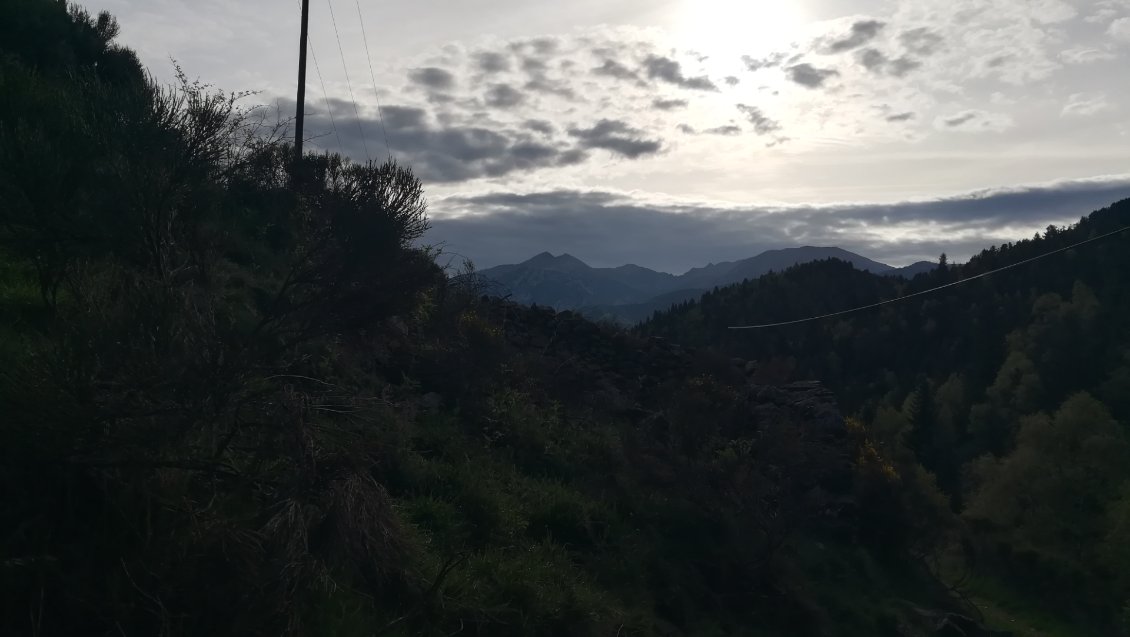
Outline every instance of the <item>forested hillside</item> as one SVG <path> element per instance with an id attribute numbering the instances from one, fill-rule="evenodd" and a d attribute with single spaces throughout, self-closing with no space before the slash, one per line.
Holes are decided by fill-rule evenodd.
<path id="1" fill-rule="evenodd" d="M 969 616 L 978 612 L 942 584 L 928 558 L 953 534 L 944 499 L 891 448 L 903 411 L 881 411 L 889 429 L 868 430 L 842 418 L 833 396 L 814 383 L 772 386 L 746 376 L 749 363 L 593 325 L 579 317 L 485 299 L 473 273 L 444 272 L 418 241 L 427 226 L 425 194 L 409 168 L 393 163 L 359 165 L 335 155 L 308 155 L 296 164 L 291 146 L 242 99 L 184 79 L 172 87 L 157 86 L 116 38 L 117 23 L 53 0 L 0 1 L 0 308 L 0 633 L 7 635 L 890 635 L 990 634 Z M 966 508 L 985 530 L 979 537 L 1022 538 L 1033 566 L 1072 576 L 1110 549 L 1109 566 L 1124 558 L 1112 540 L 1127 527 L 1112 500 L 1120 485 L 1119 427 L 1108 423 L 1100 440 L 1072 423 L 1105 422 L 1098 400 L 1076 395 L 1059 408 L 1049 382 L 1091 383 L 1102 400 L 1126 377 L 1074 369 L 1076 348 L 1044 362 L 1050 339 L 1081 338 L 1093 354 L 1114 361 L 1114 271 L 1065 297 L 1040 300 L 1040 316 L 1007 346 L 1017 353 L 1000 386 L 981 398 L 970 369 L 966 400 L 986 414 L 969 440 L 999 439 L 1001 454 L 1012 450 L 1013 413 L 1023 413 L 1016 453 L 978 462 L 979 476 L 990 476 Z M 1058 489 L 1042 517 L 1013 524 L 997 501 L 1020 488 Z M 948 423 L 959 403 L 926 375 L 916 412 Z M 1040 453 L 1109 458 L 1101 471 L 1037 472 Z M 1039 526 L 1072 502 L 1081 508 L 1079 525 Z M 923 449 L 941 449 L 941 429 L 918 425 Z M 847 361 L 832 381 L 859 396 L 866 390 L 839 381 L 854 374 Z M 937 373 L 967 350 L 956 349 L 924 368 Z M 797 366 L 814 361 L 814 341 L 798 344 Z M 1024 291 L 1010 306 L 1025 317 L 1034 294 Z M 894 283 L 880 279 L 859 295 L 884 293 Z M 1072 488 L 1094 486 L 1087 501 L 1074 500 Z M 938 323 L 934 333 L 961 333 L 957 324 Z M 970 308 L 954 300 L 953 317 Z"/>
<path id="2" fill-rule="evenodd" d="M 961 267 L 943 267 L 907 283 L 876 277 L 836 261 L 809 264 L 717 291 L 654 317 L 638 331 L 759 361 L 756 377 L 762 382 L 781 382 L 796 378 L 819 378 L 836 392 L 847 412 L 858 415 L 886 458 L 900 458 L 905 471 L 925 471 L 945 495 L 963 534 L 963 561 L 983 577 L 998 578 L 1033 604 L 1112 633 L 1130 618 L 1130 553 L 1130 444 L 1130 230 L 959 285 L 877 308 L 805 323 L 738 331 L 728 327 L 789 321 L 862 306 L 960 281 L 1130 226 L 1130 199 L 1092 213 L 1070 228 L 1051 227 L 1034 238 L 987 249 Z"/>

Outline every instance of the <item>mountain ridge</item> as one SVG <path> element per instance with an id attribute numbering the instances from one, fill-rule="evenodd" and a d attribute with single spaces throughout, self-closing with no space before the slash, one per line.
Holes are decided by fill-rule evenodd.
<path id="1" fill-rule="evenodd" d="M 882 275 L 910 278 L 933 269 L 937 264 L 921 261 L 901 268 L 881 263 L 837 246 L 804 246 L 769 250 L 744 259 L 714 263 L 692 268 L 679 275 L 654 270 L 634 264 L 600 268 L 591 266 L 567 252 L 556 256 L 546 250 L 521 263 L 500 265 L 480 271 L 480 276 L 488 282 L 490 291 L 524 303 L 550 306 L 559 310 L 579 310 L 594 318 L 606 318 L 623 322 L 635 322 L 675 303 L 698 297 L 707 290 L 757 278 L 770 272 L 783 270 L 798 264 L 834 258 L 849 263 L 856 269 Z"/>

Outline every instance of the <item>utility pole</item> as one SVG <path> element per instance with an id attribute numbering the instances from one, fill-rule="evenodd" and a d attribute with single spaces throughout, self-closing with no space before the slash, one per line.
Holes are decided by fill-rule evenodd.
<path id="1" fill-rule="evenodd" d="M 306 81 L 306 66 L 308 42 L 309 0 L 302 0 L 299 63 L 299 71 L 297 93 L 295 140 L 295 164 L 296 168 L 301 164 L 302 156 L 304 117 L 304 105 Z"/>

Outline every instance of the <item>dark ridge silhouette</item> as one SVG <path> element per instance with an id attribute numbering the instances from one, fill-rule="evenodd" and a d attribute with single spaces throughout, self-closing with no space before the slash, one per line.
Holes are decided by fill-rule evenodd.
<path id="1" fill-rule="evenodd" d="M 284 127 L 262 127 L 240 98 L 185 79 L 160 87 L 117 40 L 117 22 L 54 0 L 0 1 L 0 635 L 383 635 L 598 636 L 785 635 L 803 637 L 1125 633 L 1130 584 L 1130 331 L 1130 251 L 1120 236 L 875 313 L 753 336 L 734 334 L 726 326 L 848 307 L 971 277 L 1130 224 L 1130 200 L 1081 221 L 904 280 L 881 265 L 833 248 L 803 248 L 700 269 L 693 276 L 742 281 L 686 300 L 686 280 L 634 266 L 595 269 L 568 255 L 538 254 L 535 267 L 501 270 L 562 302 L 630 298 L 641 290 L 678 304 L 634 330 L 496 297 L 475 271 L 446 272 L 436 251 L 418 245 L 428 225 L 423 186 L 409 167 L 392 162 L 358 164 L 333 154 L 295 156 Z M 699 80 L 669 66 L 658 79 L 687 86 Z"/>
<path id="2" fill-rule="evenodd" d="M 842 260 L 863 271 L 909 278 L 932 269 L 936 264 L 921 262 L 899 269 L 838 248 L 804 246 L 806 247 L 771 250 L 744 260 L 718 263 L 696 268 L 677 276 L 630 264 L 614 268 L 592 268 L 567 253 L 556 257 L 546 251 L 520 264 L 503 265 L 483 270 L 478 274 L 493 284 L 493 291 L 521 302 L 545 305 L 559 309 L 582 309 L 588 316 L 633 324 L 657 310 L 665 310 L 672 304 L 700 296 L 702 291 L 759 277 L 771 271 L 780 271 L 797 264 L 831 258 Z"/>

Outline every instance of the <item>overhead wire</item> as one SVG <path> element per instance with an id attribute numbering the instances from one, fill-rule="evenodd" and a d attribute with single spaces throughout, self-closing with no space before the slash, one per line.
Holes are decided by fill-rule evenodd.
<path id="1" fill-rule="evenodd" d="M 340 151 L 344 154 L 344 146 L 338 132 L 326 88 L 313 45 L 312 39 L 308 37 L 308 47 L 323 94 L 324 101 L 330 121 L 331 127 L 337 142 Z"/>
<path id="2" fill-rule="evenodd" d="M 312 37 L 307 34 L 307 48 L 314 64 L 316 74 L 323 93 L 323 100 L 327 110 L 332 130 L 338 144 L 339 150 L 344 153 L 344 147 L 339 133 L 337 129 L 331 106 L 329 102 L 328 94 L 316 55 Z M 300 12 L 302 5 L 301 0 L 299 0 L 298 4 Z"/>
<path id="3" fill-rule="evenodd" d="M 391 159 L 392 155 L 385 126 L 383 115 L 383 109 L 380 100 L 370 49 L 368 43 L 364 17 L 361 9 L 360 0 L 355 0 L 359 22 L 361 29 L 365 51 L 370 73 L 374 95 L 376 102 L 381 130 L 388 158 Z"/>
<path id="4" fill-rule="evenodd" d="M 348 67 L 341 42 L 340 33 L 337 26 L 332 3 L 332 0 L 327 0 L 332 24 L 334 29 L 346 79 L 347 86 L 355 115 L 357 126 L 366 156 L 367 160 L 371 159 L 371 155 L 367 143 L 361 121 L 359 110 L 352 87 L 348 71 Z"/>
<path id="5" fill-rule="evenodd" d="M 966 278 L 903 296 L 845 310 L 795 320 L 755 325 L 737 326 L 727 327 L 731 330 L 741 330 L 760 329 L 792 325 L 816 321 L 876 308 L 921 296 L 959 285 L 1023 265 L 1094 242 L 1117 235 L 1130 229 L 1130 225 L 1114 231 L 1103 234 L 1014 263 Z"/>

